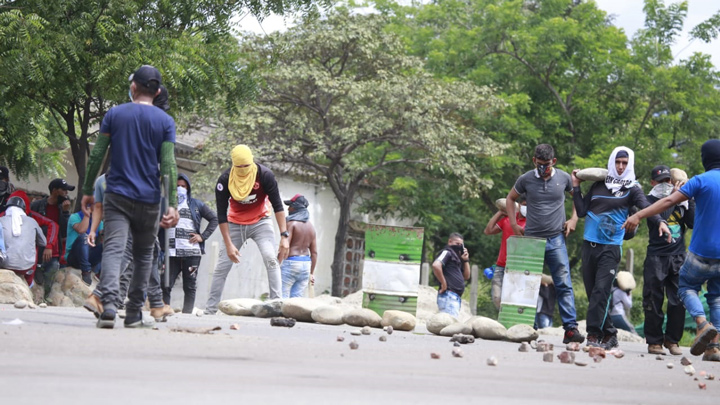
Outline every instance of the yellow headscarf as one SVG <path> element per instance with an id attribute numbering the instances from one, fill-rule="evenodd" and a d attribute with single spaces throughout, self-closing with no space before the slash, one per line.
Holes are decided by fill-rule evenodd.
<path id="1" fill-rule="evenodd" d="M 254 185 L 257 172 L 257 166 L 254 162 L 252 152 L 247 145 L 238 145 L 233 148 L 231 153 L 233 165 L 229 176 L 228 187 L 233 199 L 237 201 L 241 201 L 248 197 Z M 246 167 L 237 167 L 250 164 Z"/>

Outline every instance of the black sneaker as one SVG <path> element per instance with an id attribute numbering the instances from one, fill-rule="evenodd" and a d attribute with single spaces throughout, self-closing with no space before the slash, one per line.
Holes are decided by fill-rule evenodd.
<path id="1" fill-rule="evenodd" d="M 581 334 L 577 328 L 578 327 L 573 327 L 573 328 L 566 330 L 564 336 L 563 343 L 566 344 L 572 342 L 583 343 L 585 340 L 585 336 Z"/>
<path id="2" fill-rule="evenodd" d="M 92 282 L 92 277 L 90 272 L 82 272 L 82 273 L 81 277 L 83 282 L 88 286 L 91 286 Z"/>
<path id="3" fill-rule="evenodd" d="M 617 335 L 611 335 L 609 336 L 605 336 L 602 341 L 602 344 L 606 351 L 607 350 L 611 350 L 619 347 L 619 343 L 617 339 Z"/>
<path id="4" fill-rule="evenodd" d="M 98 328 L 109 329 L 113 329 L 115 322 L 116 312 L 112 310 L 105 310 L 99 317 L 96 325 Z"/>
<path id="5" fill-rule="evenodd" d="M 586 346 L 591 347 L 603 347 L 603 343 L 602 345 L 601 340 L 598 336 L 591 334 L 587 334 L 587 339 Z"/>
<path id="6" fill-rule="evenodd" d="M 143 328 L 155 326 L 153 321 L 147 321 L 143 320 L 142 313 L 141 311 L 130 311 L 126 310 L 126 313 L 124 321 L 124 328 Z"/>

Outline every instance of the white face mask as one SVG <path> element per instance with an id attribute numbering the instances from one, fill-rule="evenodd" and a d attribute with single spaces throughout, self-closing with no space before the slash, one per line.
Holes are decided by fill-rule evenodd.
<path id="1" fill-rule="evenodd" d="M 520 212 L 523 217 L 526 217 L 527 211 L 527 206 L 523 205 L 521 205 L 520 208 Z"/>

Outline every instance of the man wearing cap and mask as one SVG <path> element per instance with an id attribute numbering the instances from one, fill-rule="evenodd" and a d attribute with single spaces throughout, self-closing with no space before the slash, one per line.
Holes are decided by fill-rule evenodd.
<path id="1" fill-rule="evenodd" d="M 575 175 L 579 170 L 573 170 L 572 175 L 574 204 L 578 217 L 586 217 L 582 253 L 582 273 L 586 292 L 589 300 L 587 314 L 587 345 L 612 349 L 618 346 L 617 331 L 609 314 L 612 286 L 618 272 L 621 259 L 623 240 L 635 235 L 627 234 L 622 226 L 632 207 L 646 208 L 650 205 L 635 179 L 634 168 L 634 152 L 627 147 L 621 146 L 614 149 L 608 160 L 608 175 L 604 181 L 595 182 L 584 197 L 580 187 L 582 181 Z M 661 229 L 667 230 L 667 226 L 657 214 L 649 219 Z"/>
<path id="2" fill-rule="evenodd" d="M 546 239 L 544 261 L 549 268 L 555 286 L 556 296 L 564 330 L 563 343 L 577 342 L 582 343 L 586 338 L 578 331 L 574 296 L 570 268 L 565 239 L 576 228 L 577 216 L 573 206 L 573 216 L 566 222 L 565 203 L 565 193 L 572 193 L 572 181 L 569 174 L 554 167 L 557 163 L 552 146 L 547 144 L 540 144 L 535 149 L 533 159 L 535 169 L 527 172 L 519 177 L 507 197 L 506 210 L 515 234 L 542 238 Z M 515 202 L 521 194 L 525 195 L 527 206 L 527 217 L 525 230 L 517 224 Z"/>
<path id="3" fill-rule="evenodd" d="M 288 240 L 290 247 L 288 258 L 283 261 L 281 266 L 282 282 L 282 298 L 304 297 L 308 282 L 314 285 L 314 272 L 317 260 L 316 232 L 309 220 L 309 213 L 307 209 L 309 204 L 306 198 L 297 193 L 292 199 L 283 201 L 288 207 L 287 228 L 289 235 Z"/>
<path id="4" fill-rule="evenodd" d="M 59 231 L 58 243 L 51 246 L 48 245 L 38 261 L 41 267 L 36 276 L 38 283 L 45 287 L 45 297 L 49 294 L 56 274 L 59 268 L 60 253 L 64 251 L 67 234 L 67 225 L 70 215 L 71 204 L 67 192 L 75 190 L 75 186 L 69 185 L 64 179 L 56 178 L 50 182 L 48 187 L 50 195 L 42 199 L 31 202 L 31 210 L 53 221 L 58 225 Z M 48 254 L 49 249 L 52 248 L 52 252 Z M 42 231 L 47 232 L 46 227 Z"/>
<path id="5" fill-rule="evenodd" d="M 720 361 L 720 349 L 717 329 L 720 325 L 720 245 L 717 241 L 720 237 L 720 211 L 717 207 L 717 202 L 720 198 L 720 139 L 710 139 L 701 146 L 701 158 L 705 173 L 694 176 L 676 192 L 674 192 L 628 218 L 623 226 L 628 229 L 636 229 L 641 219 L 664 212 L 692 198 L 696 201 L 695 223 L 687 255 L 679 273 L 678 294 L 686 309 L 697 323 L 696 337 L 690 349 L 692 355 L 703 355 L 702 361 Z M 705 294 L 710 311 L 709 323 L 698 295 L 706 281 L 708 290 Z M 666 240 L 672 243 L 672 234 L 667 234 Z"/>
<path id="6" fill-rule="evenodd" d="M 253 153 L 247 145 L 238 145 L 231 150 L 232 167 L 226 170 L 218 179 L 215 190 L 218 221 L 224 244 L 213 277 L 212 284 L 205 310 L 206 314 L 216 314 L 226 279 L 234 263 L 239 263 L 241 257 L 239 250 L 248 239 L 253 239 L 259 248 L 268 274 L 269 294 L 270 299 L 280 298 L 282 291 L 280 264 L 287 256 L 289 251 L 289 235 L 287 231 L 284 211 L 276 179 L 271 170 L 265 166 L 254 162 Z M 272 208 L 281 234 L 280 246 L 276 256 L 275 252 L 275 238 L 270 217 Z"/>
<path id="7" fill-rule="evenodd" d="M 651 221 L 647 222 L 649 229 L 649 242 L 644 266 L 643 307 L 645 315 L 644 331 L 649 353 L 664 355 L 663 345 L 673 355 L 683 355 L 678 343 L 682 337 L 685 319 L 685 310 L 677 294 L 679 278 L 679 271 L 686 258 L 685 232 L 688 228 L 693 229 L 695 212 L 695 201 L 690 199 L 661 212 L 660 216 L 667 222 L 673 239 L 668 244 L 667 237 L 659 236 L 657 226 Z M 646 199 L 652 204 L 678 190 L 683 184 L 672 184 L 669 166 L 659 165 L 651 170 L 651 190 Z M 667 323 L 663 334 L 663 324 L 665 316 L 662 308 L 665 295 L 667 298 Z"/>
<path id="8" fill-rule="evenodd" d="M 123 255 L 130 234 L 132 234 L 134 267 L 132 280 L 129 288 L 124 325 L 129 328 L 146 326 L 141 313 L 152 271 L 153 253 L 158 227 L 168 228 L 177 225 L 178 219 L 176 189 L 170 186 L 166 211 L 161 214 L 161 175 L 171 179 L 178 178 L 174 154 L 175 132 L 175 121 L 166 113 L 152 104 L 161 91 L 162 76 L 154 66 L 144 65 L 134 72 L 130 79 L 130 102 L 111 108 L 106 114 L 100 127 L 100 134 L 91 153 L 83 186 L 82 208 L 85 215 L 90 215 L 94 202 L 93 190 L 95 181 L 108 148 L 110 146 L 110 169 L 106 175 L 106 188 L 103 202 L 104 236 L 103 265 L 99 285 L 84 305 L 98 317 L 97 327 L 102 328 L 113 328 L 119 299 L 119 279 Z M 88 234 L 88 242 L 94 244 L 94 233 Z"/>

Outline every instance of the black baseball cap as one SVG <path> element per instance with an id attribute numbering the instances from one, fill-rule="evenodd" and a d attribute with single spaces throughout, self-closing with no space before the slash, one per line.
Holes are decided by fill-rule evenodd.
<path id="1" fill-rule="evenodd" d="M 9 179 L 9 170 L 8 168 L 4 166 L 0 166 L 0 179 Z"/>
<path id="2" fill-rule="evenodd" d="M 143 86 L 155 91 L 159 88 L 162 83 L 162 77 L 159 71 L 154 67 L 150 65 L 144 65 L 139 68 L 129 77 L 129 81 L 133 81 Z"/>
<path id="3" fill-rule="evenodd" d="M 70 185 L 63 179 L 58 178 L 53 180 L 52 180 L 49 185 L 49 191 L 51 192 L 55 189 L 61 189 L 69 191 L 73 191 L 75 188 L 75 186 Z"/>
<path id="4" fill-rule="evenodd" d="M 652 169 L 651 175 L 651 179 L 655 181 L 663 181 L 668 179 L 671 177 L 670 173 L 670 169 L 668 166 L 662 165 L 658 165 Z"/>
<path id="5" fill-rule="evenodd" d="M 297 194 L 294 196 L 289 200 L 285 200 L 284 203 L 289 206 L 294 204 L 299 204 L 305 207 L 308 207 L 309 203 L 307 199 L 303 196 L 301 194 Z"/>

